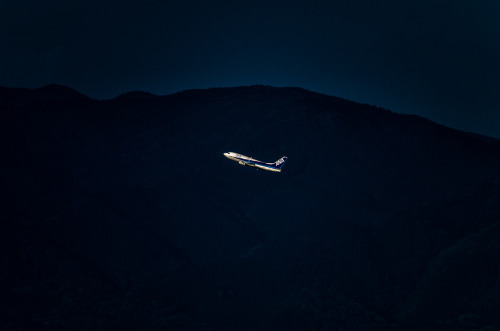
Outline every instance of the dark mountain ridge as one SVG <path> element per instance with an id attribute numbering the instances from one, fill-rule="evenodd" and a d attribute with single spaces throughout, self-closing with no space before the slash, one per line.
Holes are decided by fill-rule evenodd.
<path id="1" fill-rule="evenodd" d="M 128 100 L 133 99 L 137 99 L 141 100 L 146 99 L 150 99 L 158 97 L 157 95 L 148 92 L 140 91 L 131 91 L 133 92 L 128 92 L 120 95 L 115 99 L 123 99 Z"/>
<path id="2" fill-rule="evenodd" d="M 417 116 L 401 115 L 382 109 L 300 89 L 254 86 L 186 91 L 162 97 L 136 91 L 111 100 L 93 100 L 59 87 L 42 91 L 34 98 L 29 90 L 0 89 L 2 112 L 2 163 L 1 264 L 6 272 L 0 273 L 0 324 L 2 328 L 232 330 L 401 330 L 459 330 L 499 328 L 500 205 L 499 201 L 500 141 L 447 128 Z M 247 168 L 223 158 L 222 152 L 234 151 L 270 162 L 286 154 L 290 158 L 279 175 Z"/>
<path id="3" fill-rule="evenodd" d="M 20 106 L 24 106 L 33 103 L 40 103 L 54 101 L 79 101 L 89 99 L 91 99 L 71 88 L 55 84 L 50 84 L 43 87 L 34 89 L 20 88 L 12 88 L 0 87 L 0 102 L 5 105 Z"/>

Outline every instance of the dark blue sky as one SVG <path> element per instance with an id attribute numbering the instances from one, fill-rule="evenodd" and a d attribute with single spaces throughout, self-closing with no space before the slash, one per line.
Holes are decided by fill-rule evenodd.
<path id="1" fill-rule="evenodd" d="M 93 98 L 110 98 L 129 90 L 144 90 L 159 94 L 167 94 L 186 89 L 261 84 L 279 86 L 296 86 L 361 102 L 378 105 L 397 112 L 418 114 L 452 127 L 500 137 L 500 103 L 497 95 L 500 87 L 500 4 L 497 0 L 468 1 L 395 1 L 344 0 L 322 1 L 221 1 L 213 2 L 190 0 L 173 2 L 152 0 L 135 1 L 27 0 L 0 3 L 0 86 L 36 88 L 51 83 L 66 84 Z"/>

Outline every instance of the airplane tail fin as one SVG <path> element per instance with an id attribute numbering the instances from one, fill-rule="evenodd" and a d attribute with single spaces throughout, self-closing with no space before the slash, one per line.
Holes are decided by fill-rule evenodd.
<path id="1" fill-rule="evenodd" d="M 282 167 L 285 163 L 287 159 L 287 158 L 288 157 L 284 156 L 272 164 L 275 167 L 279 169 L 283 168 Z"/>

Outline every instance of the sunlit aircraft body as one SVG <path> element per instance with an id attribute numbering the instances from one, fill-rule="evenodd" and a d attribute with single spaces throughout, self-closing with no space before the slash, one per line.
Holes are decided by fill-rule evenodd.
<path id="1" fill-rule="evenodd" d="M 223 154 L 224 156 L 239 163 L 239 164 L 265 170 L 276 172 L 281 172 L 281 169 L 287 159 L 286 155 L 273 163 L 266 163 L 252 158 L 247 156 L 232 152 L 228 152 Z"/>

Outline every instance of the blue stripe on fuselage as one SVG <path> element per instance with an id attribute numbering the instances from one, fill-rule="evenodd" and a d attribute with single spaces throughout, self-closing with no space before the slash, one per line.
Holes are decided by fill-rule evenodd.
<path id="1" fill-rule="evenodd" d="M 259 161 L 255 161 L 242 158 L 236 157 L 239 161 L 240 160 L 250 166 L 251 165 L 258 165 L 264 167 L 266 167 L 272 169 L 277 169 L 277 167 L 272 166 L 266 163 Z"/>

